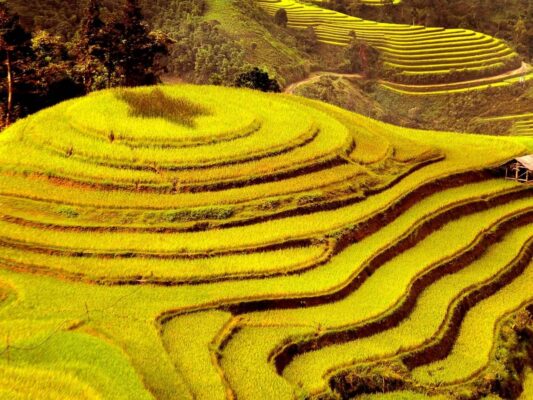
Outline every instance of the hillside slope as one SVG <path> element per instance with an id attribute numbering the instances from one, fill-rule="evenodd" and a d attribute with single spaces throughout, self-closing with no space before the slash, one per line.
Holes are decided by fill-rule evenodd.
<path id="1" fill-rule="evenodd" d="M 222 29 L 242 46 L 245 52 L 245 58 L 249 63 L 263 68 L 270 72 L 279 79 L 282 85 L 301 79 L 309 73 L 310 63 L 306 55 L 299 50 L 295 38 L 282 29 L 275 25 L 266 13 L 262 13 L 260 8 L 245 0 L 224 1 L 220 0 L 208 0 L 208 10 L 203 18 L 208 21 L 212 20 L 220 22 Z"/>
<path id="2" fill-rule="evenodd" d="M 429 394 L 448 396 L 459 388 L 470 400 L 491 393 L 506 398 L 510 386 L 517 395 L 522 377 L 511 367 L 525 362 L 528 343 L 521 340 L 532 328 L 520 314 L 533 300 L 531 188 L 495 176 L 497 165 L 529 150 L 518 139 L 423 131 L 395 127 L 325 104 L 293 96 L 208 86 L 183 85 L 100 92 L 50 108 L 9 127 L 0 138 L 0 332 L 10 332 L 0 348 L 0 395 L 18 398 L 56 398 L 62 394 L 84 399 L 291 399 L 295 396 L 325 398 L 402 389 L 414 397 Z M 467 358 L 463 349 L 476 345 L 475 357 Z"/>
<path id="3" fill-rule="evenodd" d="M 252 66 L 258 66 L 270 72 L 282 84 L 304 78 L 309 71 L 309 62 L 306 55 L 299 50 L 296 40 L 287 31 L 276 26 L 271 19 L 254 4 L 241 0 L 222 1 L 218 0 L 163 0 L 157 2 L 141 1 L 145 15 L 152 28 L 163 30 L 172 37 L 181 39 L 190 34 L 191 22 L 209 24 L 210 28 L 215 27 L 222 33 L 216 42 L 210 43 L 211 38 L 206 34 L 196 42 L 190 39 L 184 40 L 184 45 L 190 47 L 184 50 L 179 47 L 178 51 L 185 52 L 214 53 L 213 47 L 218 49 L 211 57 L 229 57 L 226 64 L 233 62 L 232 55 L 226 55 L 219 47 L 228 42 L 234 50 L 244 54 L 244 60 Z M 68 1 L 60 0 L 38 0 L 30 3 L 19 0 L 11 0 L 7 2 L 11 9 L 20 15 L 25 26 L 31 30 L 43 29 L 60 34 L 69 40 L 75 37 L 87 3 L 83 0 Z M 110 18 L 120 10 L 121 1 L 101 0 L 103 19 Z M 174 54 L 176 59 L 170 62 L 172 73 L 180 73 L 179 63 L 182 54 Z M 187 56 L 182 62 L 194 65 L 196 60 Z M 202 76 L 199 80 L 204 83 L 209 82 L 208 77 Z M 195 76 L 183 76 L 187 79 L 195 81 Z M 195 36 L 201 36 L 201 27 Z M 198 50 L 190 46 L 202 47 Z M 210 61 L 208 56 L 203 62 Z M 218 68 L 225 67 L 223 63 Z"/>
<path id="4" fill-rule="evenodd" d="M 450 86 L 459 82 L 497 76 L 518 69 L 521 64 L 520 58 L 509 46 L 493 37 L 469 30 L 436 28 L 412 25 L 380 23 L 366 20 L 300 2 L 296 0 L 257 0 L 272 16 L 281 8 L 287 13 L 289 26 L 299 30 L 313 27 L 319 41 L 332 45 L 345 46 L 350 44 L 354 35 L 360 40 L 376 48 L 380 53 L 383 64 L 381 78 L 388 81 L 404 84 L 403 91 L 415 91 L 419 85 L 429 85 L 446 84 L 437 90 L 443 91 L 454 89 Z M 525 80 L 533 78 L 532 73 L 525 76 Z"/>
<path id="5" fill-rule="evenodd" d="M 446 130 L 485 132 L 495 134 L 514 134 L 527 135 L 531 133 L 529 116 L 533 111 L 531 100 L 531 89 L 533 81 L 533 67 L 523 62 L 517 69 L 510 65 L 508 71 L 490 67 L 491 63 L 502 66 L 502 60 L 509 56 L 501 56 L 501 51 L 517 60 L 516 55 L 506 43 L 488 36 L 462 29 L 447 29 L 373 22 L 293 0 L 259 0 L 260 4 L 273 15 L 279 9 L 287 10 L 290 26 L 298 30 L 313 28 L 319 40 L 332 46 L 350 46 L 353 32 L 359 40 L 375 46 L 381 53 L 386 69 L 374 82 L 368 82 L 362 75 L 317 72 L 310 78 L 291 86 L 291 92 L 308 97 L 325 101 L 381 119 L 403 125 Z M 477 58 L 481 67 L 472 67 L 472 60 Z M 392 72 L 396 68 L 400 73 Z"/>

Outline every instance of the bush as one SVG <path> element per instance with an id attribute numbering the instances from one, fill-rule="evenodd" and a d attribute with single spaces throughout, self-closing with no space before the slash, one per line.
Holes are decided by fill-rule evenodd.
<path id="1" fill-rule="evenodd" d="M 235 86 L 238 87 L 260 90 L 264 92 L 281 92 L 279 83 L 275 80 L 270 78 L 267 72 L 263 71 L 256 67 L 253 68 L 253 69 L 247 72 L 240 74 L 237 78 L 235 82 Z"/>
<path id="2" fill-rule="evenodd" d="M 286 10 L 282 8 L 281 8 L 277 10 L 274 16 L 274 20 L 277 25 L 284 27 L 286 27 L 288 23 L 288 18 Z"/>

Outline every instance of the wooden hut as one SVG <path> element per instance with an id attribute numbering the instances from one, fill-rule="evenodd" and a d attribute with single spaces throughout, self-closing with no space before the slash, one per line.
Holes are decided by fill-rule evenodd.
<path id="1" fill-rule="evenodd" d="M 533 183 L 533 154 L 525 156 L 516 158 L 510 161 L 503 166 L 505 170 L 505 178 L 510 180 L 514 180 L 518 182 Z"/>

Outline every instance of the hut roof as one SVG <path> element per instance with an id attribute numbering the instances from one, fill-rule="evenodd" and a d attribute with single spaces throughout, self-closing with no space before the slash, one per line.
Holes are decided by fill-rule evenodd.
<path id="1" fill-rule="evenodd" d="M 528 169 L 532 171 L 533 171 L 533 154 L 525 156 L 516 158 L 516 162 L 517 161 Z"/>

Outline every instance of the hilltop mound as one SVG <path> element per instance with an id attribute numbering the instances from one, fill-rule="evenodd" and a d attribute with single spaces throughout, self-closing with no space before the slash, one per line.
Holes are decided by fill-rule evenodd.
<path id="1" fill-rule="evenodd" d="M 296 396 L 335 396 L 398 390 L 449 395 L 457 384 L 476 395 L 487 389 L 521 386 L 517 373 L 501 374 L 503 367 L 518 364 L 527 352 L 509 318 L 532 302 L 531 188 L 497 178 L 487 170 L 527 150 L 517 140 L 406 129 L 377 122 L 325 104 L 291 96 L 219 87 L 187 86 L 109 90 L 64 103 L 17 122 L 0 137 L 0 329 L 9 332 L 6 347 L 0 347 L 2 378 L 1 395 L 71 393 L 79 398 L 146 399 L 290 399 Z M 463 364 L 465 349 L 475 345 L 476 353 Z M 485 367 L 493 374 L 487 382 Z"/>
<path id="2" fill-rule="evenodd" d="M 0 153 L 4 156 L 2 186 L 4 191 L 21 194 L 9 199 L 12 216 L 20 227 L 51 228 L 61 235 L 73 230 L 87 232 L 87 237 L 71 249 L 60 252 L 69 254 L 85 249 L 104 251 L 91 233 L 168 231 L 172 232 L 205 231 L 218 227 L 237 226 L 333 208 L 363 200 L 367 195 L 384 190 L 413 169 L 441 158 L 438 151 L 399 136 L 388 126 L 354 116 L 335 108 L 298 98 L 216 87 L 179 86 L 171 88 L 105 91 L 59 105 L 20 122 L 3 136 Z M 127 249 L 117 242 L 107 253 L 156 251 L 138 243 Z M 186 250 L 176 243 L 164 252 L 173 251 L 185 259 L 190 252 L 200 255 L 213 248 Z M 32 245 L 44 251 L 70 241 L 51 242 L 37 243 Z M 173 270 L 170 275 L 192 275 L 190 270 Z M 116 270 L 111 274 L 125 278 L 123 271 Z M 221 275 L 215 271 L 204 271 L 202 275 Z M 217 242 L 218 253 L 227 245 Z M 69 268 L 82 271 L 73 262 Z"/>

